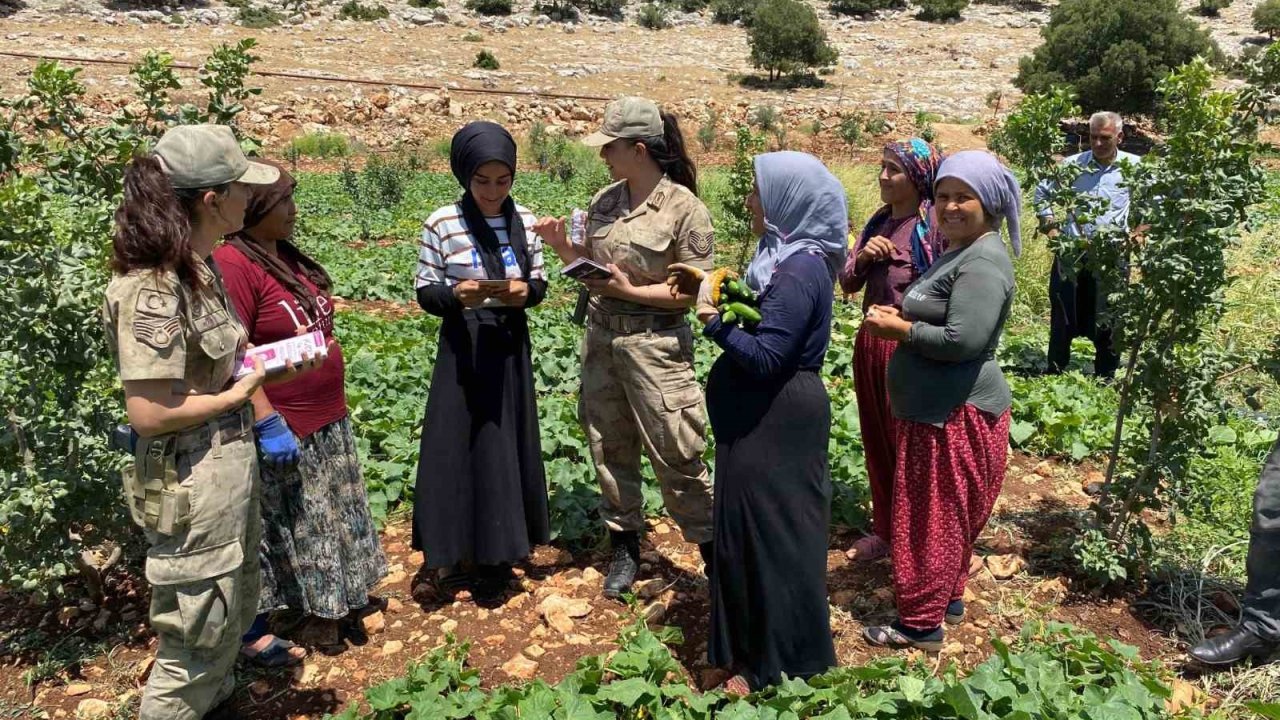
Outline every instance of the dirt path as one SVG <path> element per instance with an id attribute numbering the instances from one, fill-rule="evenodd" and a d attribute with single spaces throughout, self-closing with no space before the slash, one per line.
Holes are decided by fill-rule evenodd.
<path id="1" fill-rule="evenodd" d="M 241 675 L 241 715 L 251 720 L 317 718 L 361 697 L 363 689 L 404 673 L 405 664 L 443 642 L 446 632 L 472 643 L 471 662 L 488 686 L 536 677 L 555 682 L 572 670 L 579 657 L 611 651 L 616 633 L 629 620 L 626 607 L 598 595 L 606 559 L 595 552 L 574 556 L 561 548 L 543 547 L 519 571 L 520 579 L 500 604 L 480 608 L 464 594 L 453 600 L 436 597 L 420 570 L 421 556 L 408 548 L 408 525 L 402 520 L 389 525 L 381 536 L 393 570 L 378 592 L 388 605 L 366 621 L 372 641 L 331 656 L 316 652 L 293 673 L 249 670 Z M 991 636 L 1010 638 L 1030 619 L 1063 620 L 1138 647 L 1144 658 L 1178 662 L 1181 650 L 1134 610 L 1135 598 L 1103 598 L 1074 592 L 1056 562 L 1071 534 L 1071 514 L 1087 505 L 1077 470 L 1019 455 L 1011 466 L 1001 500 L 975 555 L 966 623 L 949 631 L 941 660 L 972 666 L 989 656 Z M 122 572 L 114 578 L 112 596 L 102 609 L 83 602 L 34 607 L 0 597 L 0 637 L 18 628 L 39 629 L 51 638 L 82 637 L 94 648 L 29 691 L 22 676 L 37 666 L 38 652 L 0 655 L 0 711 L 33 702 L 41 717 L 68 718 L 88 699 L 126 707 L 138 699 L 155 641 L 145 625 L 146 587 Z M 675 652 L 696 683 L 705 673 L 707 594 L 696 546 L 683 542 L 668 520 L 653 521 L 643 556 L 645 581 L 637 587 L 643 610 L 657 622 L 682 627 L 687 642 Z M 867 647 L 859 637 L 863 626 L 891 618 L 893 598 L 887 562 L 856 568 L 842 556 L 855 534 L 845 531 L 834 535 L 829 556 L 832 627 L 841 664 L 856 665 L 888 652 Z M 570 606 L 564 613 L 549 608 Z"/>

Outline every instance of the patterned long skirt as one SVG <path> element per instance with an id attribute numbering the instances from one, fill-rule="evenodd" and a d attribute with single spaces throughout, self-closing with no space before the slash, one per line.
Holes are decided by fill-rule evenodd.
<path id="1" fill-rule="evenodd" d="M 891 538 L 893 510 L 893 488 L 897 453 L 896 442 L 897 422 L 892 413 L 887 390 L 887 369 L 890 357 L 898 345 L 897 341 L 873 336 L 863 324 L 856 335 L 853 365 L 855 391 L 866 466 L 872 498 L 872 529 L 875 535 L 886 541 Z"/>
<path id="2" fill-rule="evenodd" d="M 369 509 L 350 419 L 345 417 L 322 428 L 300 441 L 301 458 L 297 465 L 280 473 L 264 464 L 261 469 L 263 488 L 263 538 L 260 550 L 263 577 L 258 612 L 288 608 L 321 618 L 338 619 L 368 604 L 368 594 L 387 573 L 388 567 Z"/>
<path id="3" fill-rule="evenodd" d="M 963 597 L 972 549 L 994 507 L 1004 479 L 1009 443 L 1010 411 L 996 417 L 967 404 L 953 411 L 942 427 L 911 421 L 900 421 L 892 540 L 893 577 L 900 622 L 909 629 L 926 630 L 941 626 L 948 602 Z"/>

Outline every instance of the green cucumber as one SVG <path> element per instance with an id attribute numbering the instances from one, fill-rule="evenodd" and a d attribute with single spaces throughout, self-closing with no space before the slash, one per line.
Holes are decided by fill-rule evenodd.
<path id="1" fill-rule="evenodd" d="M 753 292 L 743 283 L 736 280 L 729 280 L 727 284 L 728 293 L 747 303 L 755 303 L 756 298 Z"/>
<path id="2" fill-rule="evenodd" d="M 735 301 L 728 304 L 729 311 L 735 313 L 745 321 L 753 323 L 759 323 L 762 318 L 759 312 L 755 309 L 744 303 Z"/>
<path id="3" fill-rule="evenodd" d="M 736 313 L 732 310 L 729 310 L 722 312 L 721 317 L 722 323 L 728 324 L 732 324 L 737 321 L 737 317 Z"/>

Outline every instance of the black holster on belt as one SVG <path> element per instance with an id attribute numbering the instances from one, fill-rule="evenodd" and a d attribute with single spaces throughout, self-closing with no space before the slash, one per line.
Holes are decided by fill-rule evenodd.
<path id="1" fill-rule="evenodd" d="M 123 477 L 125 496 L 132 519 L 138 526 L 167 535 L 179 534 L 190 523 L 190 501 L 188 489 L 180 486 L 176 461 L 177 447 L 177 434 L 167 434 L 153 438 L 139 438 L 135 452 L 133 467 L 124 469 Z"/>
<path id="2" fill-rule="evenodd" d="M 590 295 L 589 290 L 582 286 L 578 291 L 578 296 L 573 315 L 571 319 L 573 323 L 579 326 L 585 325 Z"/>

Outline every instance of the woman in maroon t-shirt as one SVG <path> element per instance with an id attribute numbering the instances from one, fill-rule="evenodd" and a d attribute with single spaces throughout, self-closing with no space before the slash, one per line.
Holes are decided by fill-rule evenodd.
<path id="1" fill-rule="evenodd" d="M 879 179 L 881 199 L 885 204 L 868 221 L 838 280 L 848 295 L 863 289 L 863 311 L 876 304 L 900 308 L 906 288 L 925 272 L 942 251 L 942 240 L 933 215 L 933 183 L 941 157 L 935 148 L 919 138 L 886 144 Z M 898 343 L 867 333 L 865 324 L 860 327 L 855 341 L 854 378 L 867 472 L 872 495 L 873 532 L 857 541 L 847 553 L 850 559 L 866 562 L 878 559 L 889 553 L 893 482 L 896 459 L 895 421 L 889 406 L 887 386 L 887 364 Z"/>
<path id="2" fill-rule="evenodd" d="M 296 211 L 292 193 L 297 182 L 282 167 L 279 182 L 255 190 L 248 203 L 244 228 L 213 253 L 227 290 L 254 345 L 264 345 L 307 331 L 321 331 L 329 342 L 329 357 L 320 369 L 292 383 L 273 386 L 252 398 L 257 419 L 278 415 L 297 439 L 297 449 L 291 452 L 262 444 L 263 522 L 261 616 L 245 640 L 244 654 L 265 665 L 289 664 L 297 655 L 281 656 L 282 641 L 266 640 L 266 612 L 288 608 L 320 621 L 313 636 L 321 646 L 342 644 L 343 635 L 358 643 L 365 640 L 359 619 L 373 589 L 388 571 L 369 509 L 344 393 L 344 364 L 340 346 L 333 340 L 334 310 L 330 294 L 331 283 L 323 268 L 290 242 Z"/>

